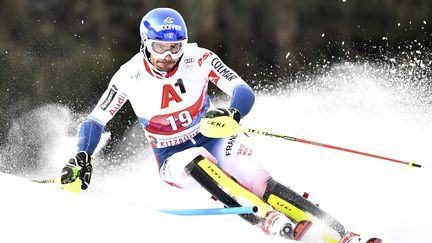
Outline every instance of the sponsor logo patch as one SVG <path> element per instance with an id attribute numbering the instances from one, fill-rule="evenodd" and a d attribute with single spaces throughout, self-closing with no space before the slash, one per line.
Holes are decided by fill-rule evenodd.
<path id="1" fill-rule="evenodd" d="M 172 24 L 174 22 L 174 18 L 172 17 L 167 17 L 163 22 L 166 24 Z"/>
<path id="2" fill-rule="evenodd" d="M 117 87 L 114 85 L 113 85 L 110 90 L 106 99 L 105 100 L 100 106 L 102 110 L 106 110 L 112 102 L 114 98 L 118 91 Z"/>
<path id="3" fill-rule="evenodd" d="M 225 65 L 219 58 L 214 58 L 211 62 L 211 64 L 220 75 L 230 81 L 237 78 L 238 77 L 236 73 Z"/>
<path id="4" fill-rule="evenodd" d="M 155 31 L 158 32 L 165 30 L 174 30 L 181 31 L 182 29 L 183 28 L 179 25 L 173 24 L 167 24 L 163 25 L 160 25 L 155 27 Z"/>
<path id="5" fill-rule="evenodd" d="M 208 75 L 208 78 L 210 82 L 214 83 L 216 86 L 220 78 L 212 69 Z"/>
<path id="6" fill-rule="evenodd" d="M 113 106 L 115 107 L 109 110 L 109 111 L 112 116 L 114 116 L 116 113 L 121 107 L 125 102 L 126 101 L 126 97 L 122 96 L 124 95 L 119 95 L 117 98 L 117 102 L 115 106 Z"/>
<path id="7" fill-rule="evenodd" d="M 202 57 L 198 59 L 198 63 L 200 67 L 201 66 L 204 60 L 205 61 L 210 55 L 214 54 L 211 52 L 206 52 Z"/>
<path id="8" fill-rule="evenodd" d="M 150 142 L 151 143 L 156 145 L 158 142 L 157 138 L 151 135 L 149 135 L 148 138 Z"/>
<path id="9" fill-rule="evenodd" d="M 241 143 L 240 147 L 237 152 L 238 155 L 244 155 L 251 156 L 252 154 L 252 150 L 251 148 L 246 146 L 242 144 Z"/>
<path id="10" fill-rule="evenodd" d="M 184 60 L 185 65 L 186 64 L 189 64 L 195 62 L 195 59 L 193 58 L 188 58 Z"/>
<path id="11" fill-rule="evenodd" d="M 226 147 L 226 151 L 225 154 L 226 156 L 230 156 L 233 148 L 234 143 L 237 137 L 237 134 L 236 134 L 232 136 L 231 136 Z"/>

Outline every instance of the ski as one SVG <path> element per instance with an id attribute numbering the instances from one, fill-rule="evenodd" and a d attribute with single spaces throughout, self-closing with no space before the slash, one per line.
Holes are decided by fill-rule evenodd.
<path id="1" fill-rule="evenodd" d="M 276 210 L 286 215 L 294 223 L 291 229 L 287 228 L 285 234 L 290 231 L 288 239 L 299 241 L 300 240 L 307 242 L 308 234 L 310 228 L 316 225 L 319 230 L 314 230 L 322 242 L 331 243 L 354 243 L 363 241 L 354 241 L 353 238 L 346 237 L 350 232 L 345 230 L 344 226 L 316 205 L 290 189 L 284 188 L 285 198 L 289 198 L 289 201 L 283 200 L 283 201 L 278 197 L 283 195 L 271 195 L 270 201 L 273 201 L 277 207 L 273 207 L 245 188 L 237 183 L 236 179 L 220 169 L 219 167 L 202 156 L 198 156 L 190 163 L 186 167 L 186 172 L 191 176 L 215 198 L 228 207 L 234 207 L 255 206 L 259 209 L 257 213 L 238 214 L 244 219 L 253 225 L 260 223 L 267 213 L 272 210 Z M 378 238 L 371 238 L 365 243 L 382 243 L 382 240 Z M 315 240 L 310 242 L 317 242 Z"/>

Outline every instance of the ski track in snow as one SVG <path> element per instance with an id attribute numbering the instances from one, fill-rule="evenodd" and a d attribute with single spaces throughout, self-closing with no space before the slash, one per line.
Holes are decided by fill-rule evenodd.
<path id="1" fill-rule="evenodd" d="M 410 169 L 405 165 L 311 145 L 252 135 L 252 140 L 257 145 L 254 151 L 264 159 L 274 178 L 300 193 L 308 192 L 311 200 L 344 224 L 347 229 L 369 236 L 379 236 L 386 242 L 430 242 L 427 227 L 432 215 L 432 183 L 430 141 L 432 134 L 432 113 L 429 105 L 417 103 L 405 92 L 382 85 L 382 80 L 358 67 L 350 67 L 351 76 L 345 78 L 335 74 L 317 79 L 317 86 L 295 88 L 285 94 L 271 95 L 258 95 L 254 109 L 242 122 L 244 126 L 357 150 L 405 161 L 413 160 L 426 167 Z M 125 144 L 126 160 L 113 166 L 103 168 L 103 158 L 95 159 L 95 170 L 90 189 L 78 195 L 60 191 L 53 185 L 40 185 L 15 176 L 0 173 L 0 222 L 1 242 L 114 242 L 149 242 L 152 238 L 158 242 L 288 242 L 267 236 L 235 215 L 185 217 L 173 216 L 155 212 L 151 209 L 221 207 L 218 203 L 211 200 L 208 194 L 200 189 L 187 191 L 170 187 L 159 179 L 155 161 L 147 148 L 137 148 L 134 154 Z M 40 178 L 56 176 L 68 158 L 74 153 L 75 139 L 65 133 L 70 125 L 58 121 L 45 127 L 53 132 L 43 138 L 53 142 L 40 149 L 46 159 L 42 170 L 35 174 L 30 171 L 21 177 Z M 7 149 L 1 148 L 0 163 L 5 163 Z M 126 140 L 133 141 L 143 137 L 127 134 Z M 44 112 L 53 112 L 52 108 Z"/>

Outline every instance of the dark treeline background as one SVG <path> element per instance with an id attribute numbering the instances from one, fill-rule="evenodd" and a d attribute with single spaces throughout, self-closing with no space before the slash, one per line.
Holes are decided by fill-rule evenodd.
<path id="1" fill-rule="evenodd" d="M 177 9 L 183 16 L 188 26 L 190 42 L 198 42 L 200 46 L 213 50 L 232 68 L 236 71 L 255 88 L 275 83 L 290 82 L 302 73 L 312 72 L 316 65 L 329 64 L 362 57 L 377 60 L 391 54 L 397 54 L 412 49 L 417 44 L 430 51 L 432 27 L 432 0 L 219 0 L 185 0 L 181 1 L 155 0 L 62 0 L 1 0 L 0 5 L 0 125 L 0 143 L 4 141 L 13 119 L 30 110 L 48 103 L 63 103 L 76 112 L 88 112 L 96 103 L 114 72 L 140 49 L 139 23 L 145 13 L 155 7 L 171 7 Z M 134 120 L 127 107 L 122 116 Z"/>

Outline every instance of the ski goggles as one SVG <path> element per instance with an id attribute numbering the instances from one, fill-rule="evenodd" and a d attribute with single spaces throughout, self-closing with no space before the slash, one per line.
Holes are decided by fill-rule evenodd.
<path id="1" fill-rule="evenodd" d="M 163 59 L 169 54 L 174 59 L 178 59 L 183 54 L 184 48 L 187 42 L 187 40 L 178 41 L 174 42 L 164 42 L 153 40 L 146 40 L 145 43 L 147 50 L 155 57 L 159 59 Z"/>

